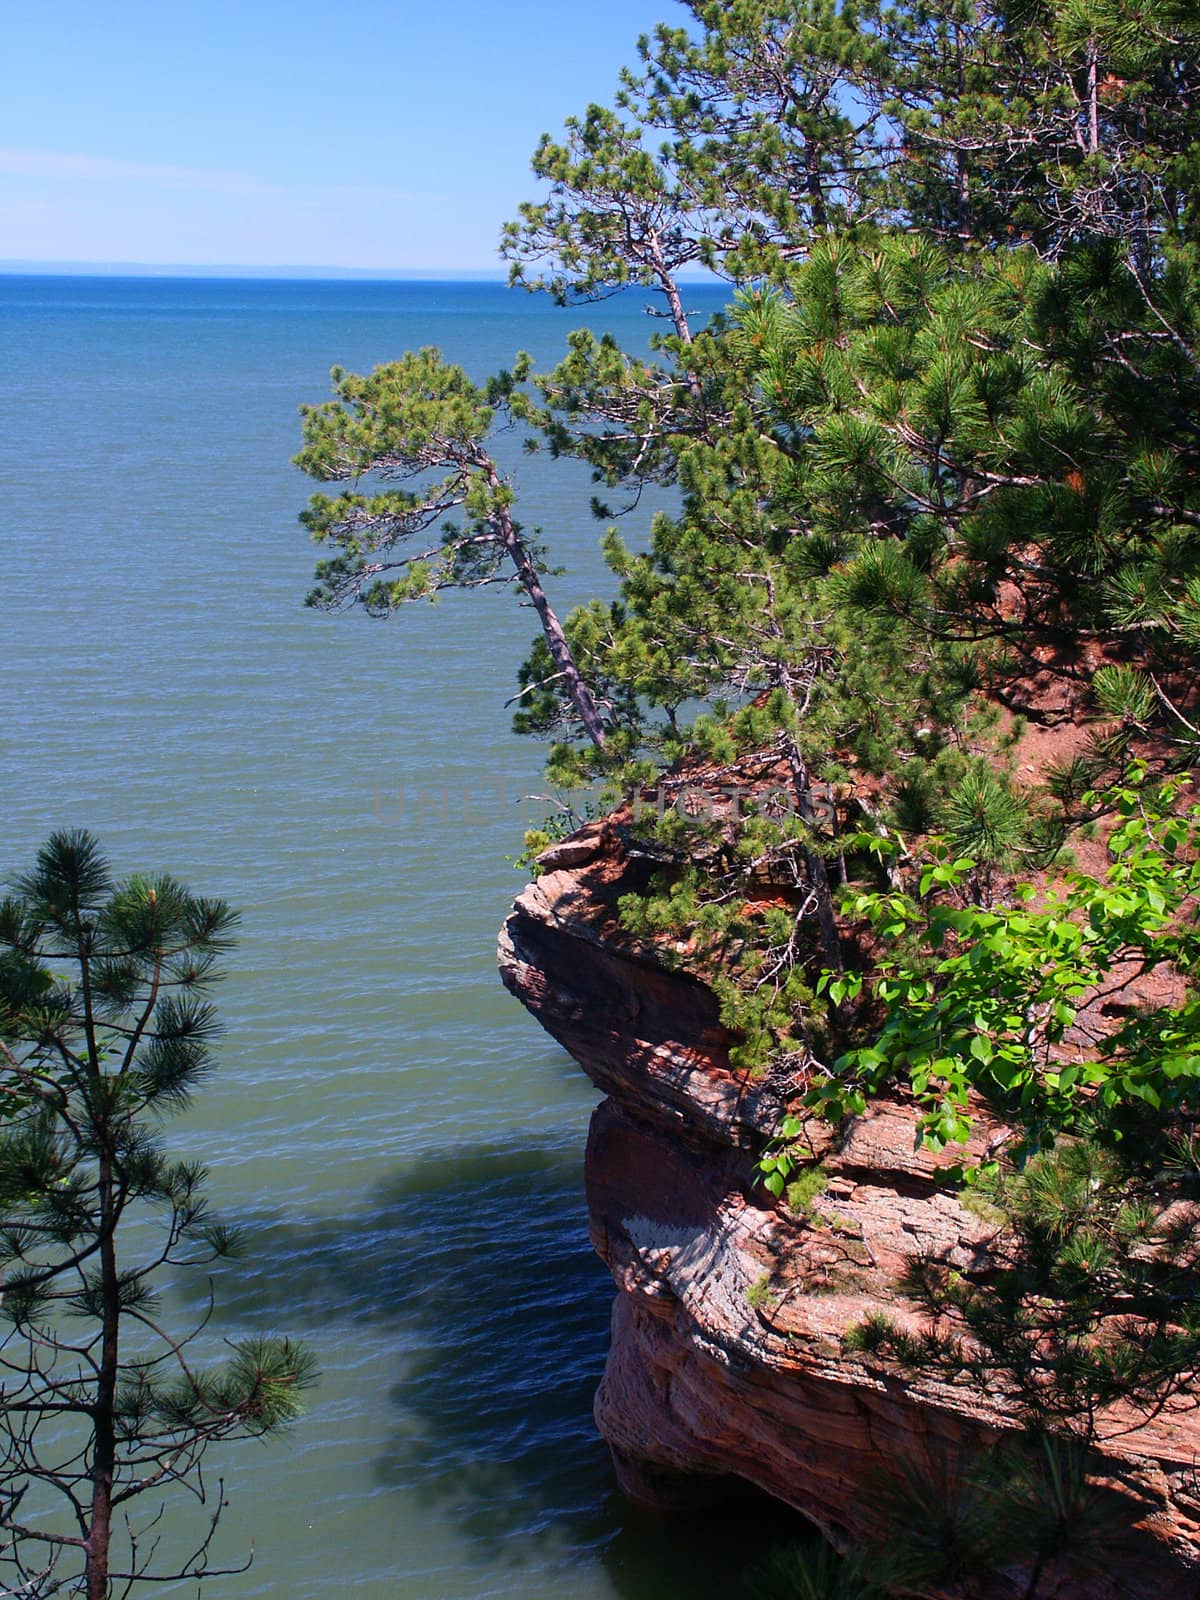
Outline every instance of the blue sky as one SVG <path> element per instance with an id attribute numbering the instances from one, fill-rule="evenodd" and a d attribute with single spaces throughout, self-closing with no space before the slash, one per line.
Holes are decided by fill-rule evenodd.
<path id="1" fill-rule="evenodd" d="M 496 269 L 495 245 L 501 223 L 536 192 L 527 164 L 538 137 L 593 100 L 610 100 L 620 65 L 635 61 L 635 38 L 661 20 L 680 22 L 685 14 L 673 0 L 604 0 L 603 6 L 551 0 L 423 0 L 357 0 L 339 7 L 322 0 L 47 0 L 5 12 L 5 90 L 0 102 L 0 261 L 109 262 L 320 266 L 407 271 Z"/>

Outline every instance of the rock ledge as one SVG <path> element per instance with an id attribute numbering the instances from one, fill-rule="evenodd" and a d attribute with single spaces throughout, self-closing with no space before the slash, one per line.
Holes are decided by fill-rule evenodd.
<path id="1" fill-rule="evenodd" d="M 596 1417 L 628 1495 L 663 1509 L 727 1499 L 731 1479 L 743 1479 L 801 1511 L 836 1540 L 870 1534 L 869 1487 L 892 1464 L 966 1456 L 1012 1424 L 999 1400 L 961 1385 L 901 1380 L 846 1353 L 842 1337 L 869 1312 L 882 1309 L 901 1322 L 909 1312 L 892 1287 L 907 1258 L 932 1247 L 967 1269 L 983 1247 L 987 1226 L 936 1184 L 934 1159 L 914 1146 L 915 1113 L 900 1100 L 877 1104 L 838 1141 L 819 1123 L 810 1133 L 825 1179 L 806 1217 L 773 1205 L 753 1178 L 754 1153 L 777 1123 L 787 1086 L 768 1076 L 751 1081 L 732 1069 L 714 995 L 697 976 L 665 965 L 619 930 L 615 905 L 643 871 L 610 822 L 598 822 L 546 852 L 541 876 L 521 893 L 499 936 L 503 982 L 571 1054 L 606 1097 L 593 1115 L 585 1161 L 591 1237 L 617 1283 L 611 1354 L 596 1400 Z M 1200 1593 L 1200 1419 L 1181 1406 L 1107 1446 L 1114 1477 L 1114 1519 L 1122 1530 L 1104 1545 L 1104 1569 L 1083 1580 L 1062 1575 L 1037 1591 L 1072 1600 L 1194 1600 Z M 1001 1600 L 1022 1594 L 1024 1579 L 1016 1572 L 974 1592 Z"/>

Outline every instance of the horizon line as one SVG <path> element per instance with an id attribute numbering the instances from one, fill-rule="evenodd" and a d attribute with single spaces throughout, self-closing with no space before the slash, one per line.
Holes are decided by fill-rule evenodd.
<path id="1" fill-rule="evenodd" d="M 0 258 L 0 275 L 23 276 L 116 276 L 278 278 L 304 277 L 329 281 L 342 278 L 383 280 L 406 279 L 445 281 L 457 278 L 484 279 L 507 282 L 507 275 L 501 268 L 460 268 L 450 267 L 404 268 L 362 268 L 341 266 L 279 263 L 275 264 L 156 262 L 109 260 L 88 261 L 52 259 Z"/>
<path id="2" fill-rule="evenodd" d="M 260 265 L 231 263 L 156 263 L 121 261 L 84 261 L 0 258 L 0 276 L 213 278 L 238 280 L 389 281 L 439 282 L 468 281 L 508 284 L 508 273 L 502 268 L 423 267 L 419 268 L 362 268 L 325 265 L 285 264 Z M 678 279 L 694 286 L 723 283 L 716 276 L 688 277 Z"/>

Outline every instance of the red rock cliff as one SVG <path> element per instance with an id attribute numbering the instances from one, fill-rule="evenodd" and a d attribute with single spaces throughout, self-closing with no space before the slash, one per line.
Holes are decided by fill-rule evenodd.
<path id="1" fill-rule="evenodd" d="M 890 1463 L 961 1459 L 1011 1424 L 999 1399 L 955 1384 L 900 1379 L 847 1354 L 842 1337 L 870 1311 L 884 1309 L 901 1321 L 908 1314 L 893 1285 L 907 1258 L 932 1248 L 969 1269 L 988 1230 L 934 1179 L 934 1157 L 914 1148 L 914 1114 L 901 1102 L 881 1103 L 837 1137 L 818 1123 L 811 1133 L 826 1178 L 804 1217 L 774 1204 L 753 1178 L 754 1154 L 777 1123 L 785 1084 L 734 1072 L 713 994 L 698 977 L 669 967 L 621 934 L 616 899 L 635 884 L 645 864 L 629 857 L 614 826 L 597 822 L 542 856 L 543 875 L 523 891 L 501 933 L 499 951 L 503 981 L 577 1061 L 606 1097 L 593 1115 L 586 1157 L 591 1236 L 617 1283 L 611 1354 L 594 1408 L 624 1490 L 634 1498 L 663 1508 L 720 1498 L 732 1479 L 743 1479 L 800 1510 L 836 1539 L 871 1534 L 871 1486 Z M 1109 1444 L 1113 1533 L 1091 1575 L 1054 1578 L 1037 1592 L 1078 1600 L 1191 1600 L 1200 1595 L 1200 1420 L 1181 1407 Z M 1000 1598 L 1024 1593 L 1025 1578 L 1018 1571 L 973 1592 Z"/>

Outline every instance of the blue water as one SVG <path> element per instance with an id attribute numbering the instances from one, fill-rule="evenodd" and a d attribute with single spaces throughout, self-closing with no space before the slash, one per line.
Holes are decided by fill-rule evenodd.
<path id="1" fill-rule="evenodd" d="M 247 1230 L 248 1260 L 217 1285 L 220 1326 L 297 1333 L 315 1345 L 325 1374 L 308 1416 L 286 1439 L 214 1455 L 230 1499 L 217 1554 L 234 1564 L 255 1544 L 250 1572 L 211 1585 L 226 1600 L 270 1594 L 305 1600 L 347 1592 L 378 1600 L 468 1600 L 491 1595 L 593 1600 L 726 1596 L 746 1548 L 699 1527 L 672 1541 L 620 1503 L 589 1410 L 604 1359 L 611 1286 L 587 1247 L 581 1191 L 582 1144 L 594 1092 L 497 983 L 494 934 L 520 881 L 505 858 L 519 850 L 522 822 L 538 815 L 540 748 L 511 736 L 504 704 L 531 634 L 530 615 L 503 592 L 453 597 L 383 623 L 304 610 L 313 552 L 295 518 L 311 487 L 288 462 L 299 443 L 297 405 L 326 396 L 331 364 L 359 369 L 433 343 L 481 377 L 527 347 L 545 364 L 564 349 L 567 329 L 585 322 L 643 344 L 655 327 L 631 299 L 571 313 L 498 285 L 0 278 L 0 534 L 3 544 L 3 697 L 0 701 L 0 869 L 22 869 L 51 827 L 83 825 L 98 833 L 119 870 L 166 869 L 242 908 L 245 931 L 219 999 L 228 1028 L 220 1072 L 174 1137 L 211 1166 L 213 1198 Z M 540 525 L 565 575 L 552 583 L 560 608 L 606 587 L 586 472 L 509 450 L 525 524 Z M 715 310 L 720 291 L 694 290 L 691 304 Z M 170 1507 L 169 1536 L 183 1538 L 184 1511 Z"/>

